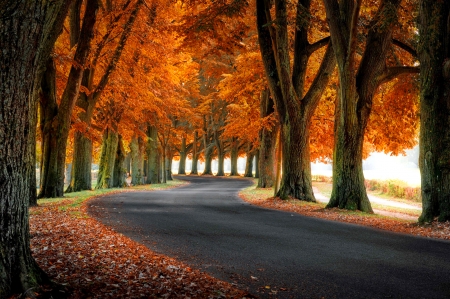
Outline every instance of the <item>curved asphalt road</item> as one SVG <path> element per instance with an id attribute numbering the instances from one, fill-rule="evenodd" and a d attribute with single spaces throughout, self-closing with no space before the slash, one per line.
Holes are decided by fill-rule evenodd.
<path id="1" fill-rule="evenodd" d="M 311 218 L 285 212 L 269 210 L 246 204 L 235 195 L 238 190 L 250 185 L 249 181 L 242 179 L 185 176 L 178 178 L 192 182 L 180 188 L 163 191 L 122 193 L 103 197 L 91 202 L 89 211 L 104 223 L 113 227 L 118 231 L 144 244 L 153 250 L 176 258 L 192 266 L 203 270 L 222 280 L 236 283 L 238 287 L 249 290 L 252 295 L 265 298 L 450 298 L 450 242 L 401 235 L 354 225 Z"/>

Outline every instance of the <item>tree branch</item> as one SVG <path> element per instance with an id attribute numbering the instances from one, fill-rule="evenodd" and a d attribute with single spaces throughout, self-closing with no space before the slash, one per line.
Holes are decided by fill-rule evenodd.
<path id="1" fill-rule="evenodd" d="M 398 66 L 396 67 L 389 67 L 378 80 L 380 83 L 380 85 L 388 82 L 394 79 L 403 74 L 410 73 L 410 74 L 415 73 L 420 73 L 420 68 L 418 67 L 404 66 Z"/>
<path id="2" fill-rule="evenodd" d="M 394 39 L 392 39 L 392 43 L 396 46 L 406 51 L 411 54 L 414 58 L 418 58 L 418 56 L 417 51 L 410 46 L 398 40 Z"/>

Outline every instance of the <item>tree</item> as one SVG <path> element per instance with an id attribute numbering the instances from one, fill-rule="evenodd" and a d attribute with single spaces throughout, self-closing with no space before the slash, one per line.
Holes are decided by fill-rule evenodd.
<path id="1" fill-rule="evenodd" d="M 450 46 L 449 42 L 450 30 L 450 25 L 448 21 L 450 16 L 450 4 L 446 1 L 428 1 L 420 0 L 419 5 L 419 14 L 418 23 L 420 39 L 419 43 L 420 77 L 420 122 L 421 126 L 420 135 L 420 151 L 419 164 L 421 173 L 422 211 L 419 222 L 431 222 L 437 217 L 438 221 L 445 221 L 450 220 L 450 169 L 449 165 L 450 155 L 450 105 L 450 87 L 449 83 L 450 77 Z"/>
<path id="2" fill-rule="evenodd" d="M 315 201 L 312 189 L 310 163 L 309 134 L 310 121 L 335 66 L 335 59 L 331 45 L 327 37 L 321 38 L 311 44 L 309 42 L 310 36 L 311 13 L 310 9 L 311 1 L 307 0 L 297 0 L 295 16 L 294 60 L 291 70 L 290 44 L 288 26 L 288 1 L 275 0 L 275 14 L 272 18 L 270 1 L 256 1 L 257 25 L 260 48 L 269 87 L 278 113 L 281 129 L 281 135 L 283 154 L 283 170 L 281 186 L 276 196 L 286 199 L 290 196 L 307 201 Z M 322 62 L 316 73 L 315 78 L 306 92 L 306 79 L 308 60 L 315 51 L 328 45 L 327 50 L 323 56 Z"/>
<path id="3" fill-rule="evenodd" d="M 83 69 L 88 57 L 91 47 L 91 41 L 93 37 L 94 28 L 98 6 L 98 1 L 94 0 L 87 1 L 83 20 L 83 24 L 79 35 L 77 48 L 75 52 L 72 65 L 67 79 L 67 83 L 62 94 L 58 105 L 56 87 L 56 71 L 52 61 L 48 63 L 42 84 L 40 95 L 41 127 L 42 145 L 41 178 L 41 182 L 38 197 L 57 197 L 63 195 L 64 187 L 64 175 L 66 155 L 67 141 L 70 129 L 71 115 L 77 99 L 83 74 Z M 81 14 L 80 7 L 76 13 Z"/>
<path id="4" fill-rule="evenodd" d="M 380 1 L 370 22 L 365 46 L 359 66 L 357 66 L 358 36 L 358 23 L 362 22 L 360 14 L 362 0 L 347 0 L 343 1 L 331 0 L 324 0 L 331 34 L 331 38 L 338 66 L 339 83 L 340 85 L 335 114 L 335 145 L 333 161 L 333 188 L 331 198 L 327 207 L 337 207 L 368 212 L 373 212 L 366 193 L 362 168 L 364 133 L 369 119 L 374 95 L 381 84 L 389 81 L 403 73 L 418 72 L 417 68 L 396 65 L 388 67 L 386 59 L 392 44 L 392 36 L 396 22 L 398 10 L 401 0 L 386 0 Z"/>
<path id="5" fill-rule="evenodd" d="M 144 1 L 138 0 L 132 5 L 132 0 L 127 0 L 114 6 L 108 5 L 103 12 L 101 27 L 103 33 L 98 39 L 95 50 L 92 54 L 92 59 L 84 72 L 82 84 L 83 88 L 76 102 L 77 108 L 77 119 L 80 125 L 74 136 L 74 152 L 71 181 L 69 186 L 66 191 L 71 192 L 91 189 L 92 140 L 88 136 L 91 130 L 96 107 L 107 87 L 111 77 L 114 73 L 121 57 L 143 2 Z M 112 37 L 119 34 L 120 38 L 117 41 Z M 111 99 L 106 96 L 108 101 Z"/>
<path id="6" fill-rule="evenodd" d="M 0 194 L 0 298 L 7 298 L 14 294 L 23 293 L 50 281 L 37 265 L 31 254 L 29 239 L 28 205 L 30 196 L 36 198 L 35 179 L 35 139 L 36 117 L 36 97 L 43 71 L 46 63 L 62 25 L 71 1 L 54 1 L 50 2 L 34 1 L 19 1 L 1 0 L 0 5 L 0 67 L 0 96 L 2 108 L 0 112 Z"/>

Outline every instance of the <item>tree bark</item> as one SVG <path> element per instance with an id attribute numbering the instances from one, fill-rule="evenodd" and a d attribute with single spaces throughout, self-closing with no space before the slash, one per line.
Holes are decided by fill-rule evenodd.
<path id="1" fill-rule="evenodd" d="M 419 5 L 419 15 L 418 22 L 420 38 L 419 42 L 420 78 L 421 85 L 420 100 L 420 139 L 419 143 L 420 149 L 419 165 L 421 173 L 422 212 L 418 222 L 424 223 L 433 222 L 437 217 L 438 221 L 450 221 L 450 87 L 449 83 L 450 77 L 450 30 L 449 26 L 450 8 L 448 1 L 428 1 L 420 0 Z"/>
<path id="2" fill-rule="evenodd" d="M 195 131 L 194 136 L 193 146 L 192 159 L 192 163 L 190 175 L 198 175 L 198 161 L 199 157 L 198 148 L 198 133 L 199 132 Z"/>
<path id="3" fill-rule="evenodd" d="M 92 144 L 92 140 L 86 137 L 80 132 L 76 131 L 74 138 L 74 145 L 73 158 L 71 178 L 70 183 L 65 192 L 76 192 L 84 190 L 92 190 L 92 177 L 91 173 L 92 159 L 92 153 L 93 149 Z"/>
<path id="4" fill-rule="evenodd" d="M 47 110 L 46 103 L 50 103 L 53 115 L 47 114 L 52 117 L 44 119 L 46 123 L 43 129 L 49 131 L 43 131 L 42 134 L 50 137 L 43 139 L 43 142 L 49 142 L 49 144 L 44 146 L 47 151 L 43 163 L 44 166 L 42 175 L 44 179 L 42 182 L 38 197 L 59 197 L 63 196 L 64 186 L 64 173 L 67 143 L 70 127 L 70 122 L 73 109 L 77 100 L 83 74 L 83 67 L 87 60 L 91 47 L 90 43 L 93 37 L 94 29 L 98 7 L 98 1 L 94 0 L 88 0 L 87 2 L 77 48 L 74 57 L 74 63 L 72 66 L 68 77 L 66 86 L 63 92 L 59 106 L 55 102 L 41 101 L 41 109 Z M 41 99 L 45 98 L 50 99 L 56 99 L 56 89 L 48 89 L 42 88 L 42 95 Z M 57 76 L 50 74 L 43 79 L 46 81 Z M 54 94 L 45 95 L 46 90 Z M 44 81 L 42 85 L 47 85 Z M 50 62 L 46 65 L 50 66 Z"/>
<path id="5" fill-rule="evenodd" d="M 140 185 L 144 182 L 142 180 L 143 178 L 143 150 L 142 152 L 143 146 L 143 141 L 141 137 L 134 136 L 130 144 L 131 154 L 131 178 L 132 176 L 131 183 L 134 185 Z"/>
<path id="6" fill-rule="evenodd" d="M 231 143 L 231 151 L 230 155 L 231 165 L 231 169 L 230 176 L 239 176 L 238 169 L 238 158 L 239 146 L 237 138 L 233 137 Z"/>
<path id="7" fill-rule="evenodd" d="M 169 147 L 167 147 L 166 154 L 165 164 L 166 174 L 166 179 L 169 180 L 173 180 L 172 173 L 172 159 L 173 161 L 172 153 Z"/>
<path id="8" fill-rule="evenodd" d="M 253 167 L 254 153 L 251 148 L 253 146 L 250 144 L 249 143 L 246 155 L 247 156 L 246 161 L 246 163 L 244 177 L 253 177 Z"/>
<path id="9" fill-rule="evenodd" d="M 259 165 L 260 173 L 257 188 L 269 188 L 273 187 L 275 178 L 275 163 L 276 137 L 278 133 L 278 126 L 276 125 L 271 128 L 263 128 L 260 133 L 259 161 Z M 266 117 L 275 112 L 274 109 L 274 103 L 270 96 L 268 89 L 261 91 L 261 100 L 260 107 L 261 117 Z"/>
<path id="10" fill-rule="evenodd" d="M 125 150 L 123 144 L 123 139 L 121 135 L 118 135 L 118 144 L 116 153 L 114 169 L 113 176 L 113 187 L 117 187 L 121 188 L 126 186 L 126 182 L 125 178 L 126 174 L 125 161 Z"/>
<path id="11" fill-rule="evenodd" d="M 92 119 L 96 105 L 108 83 L 110 76 L 114 71 L 120 58 L 127 41 L 143 1 L 137 1 L 125 25 L 119 40 L 111 58 L 98 84 L 95 87 L 93 82 L 99 57 L 103 54 L 102 50 L 110 38 L 111 30 L 106 34 L 98 45 L 89 68 L 85 70 L 83 75 L 82 84 L 86 89 L 90 91 L 89 95 L 83 92 L 80 95 L 76 103 L 77 106 L 83 110 L 78 116 L 86 125 L 87 130 L 91 130 L 91 125 Z M 91 186 L 91 179 L 87 173 L 91 171 L 92 161 L 88 156 L 92 157 L 92 142 L 88 137 L 74 138 L 74 147 L 79 149 L 82 154 L 74 155 L 73 159 L 74 169 L 77 171 L 73 173 L 71 183 L 68 189 L 70 191 L 74 191 L 89 190 L 88 186 Z M 121 14 L 118 14 L 112 21 L 118 24 Z M 122 8 L 124 12 L 132 1 L 127 1 Z"/>
<path id="12" fill-rule="evenodd" d="M 106 128 L 103 134 L 103 138 L 99 168 L 97 183 L 95 189 L 101 189 L 112 188 L 113 184 L 114 170 L 119 138 L 118 133 L 114 131 L 110 128 Z"/>
<path id="13" fill-rule="evenodd" d="M 159 175 L 158 140 L 158 134 L 156 126 L 148 125 L 147 130 L 147 154 L 148 158 L 147 181 L 148 184 L 156 184 L 160 183 Z"/>
<path id="14" fill-rule="evenodd" d="M 45 65 L 63 23 L 70 1 L 58 1 L 48 2 L 25 0 L 21 1 L 1 1 L 0 8 L 0 73 L 0 96 L 1 100 L 0 119 L 0 256 L 0 298 L 8 298 L 16 293 L 25 296 L 32 296 L 29 291 L 40 291 L 36 289 L 39 285 L 50 282 L 44 272 L 38 267 L 31 254 L 29 239 L 29 217 L 28 210 L 30 197 L 36 197 L 36 183 L 33 179 L 35 170 L 35 145 L 29 143 L 35 141 L 36 115 L 36 97 Z"/>
<path id="15" fill-rule="evenodd" d="M 185 169 L 187 153 L 186 150 L 186 137 L 182 137 L 182 142 L 181 144 L 180 155 L 179 165 L 178 174 L 186 175 Z"/>
<path id="16" fill-rule="evenodd" d="M 275 14 L 277 26 L 267 26 L 272 23 L 270 1 L 257 1 L 257 20 L 258 38 L 266 75 L 271 93 L 277 110 L 281 127 L 281 137 L 283 156 L 283 170 L 280 189 L 276 195 L 284 200 L 290 197 L 308 201 L 315 201 L 311 181 L 309 147 L 309 128 L 311 119 L 335 66 L 335 60 L 331 45 L 327 38 L 312 44 L 308 42 L 309 18 L 304 16 L 305 11 L 309 15 L 310 0 L 300 0 L 297 4 L 296 28 L 294 46 L 294 64 L 291 72 L 287 19 L 287 0 L 275 0 Z M 329 44 L 315 78 L 308 91 L 304 91 L 308 59 L 314 51 Z"/>
<path id="17" fill-rule="evenodd" d="M 357 30 L 361 1 L 343 1 L 339 3 L 335 0 L 324 0 L 331 33 L 331 37 L 337 60 L 340 85 L 335 122 L 335 145 L 333 161 L 333 188 L 331 197 L 327 207 L 337 207 L 373 213 L 365 188 L 362 165 L 364 133 L 371 111 L 373 97 L 378 87 L 384 82 L 380 79 L 387 73 L 386 58 L 391 45 L 393 25 L 397 19 L 397 13 L 401 0 L 387 0 L 381 1 L 378 10 L 373 19 L 367 36 L 366 45 L 359 67 L 356 66 Z"/>
<path id="18" fill-rule="evenodd" d="M 202 175 L 212 175 L 212 161 L 214 149 L 214 146 L 211 144 L 207 146 L 204 153 L 205 157 L 205 167 L 203 172 Z"/>

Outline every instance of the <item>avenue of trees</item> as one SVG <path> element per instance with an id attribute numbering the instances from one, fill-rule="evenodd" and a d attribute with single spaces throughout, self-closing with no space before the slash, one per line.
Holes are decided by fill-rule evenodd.
<path id="1" fill-rule="evenodd" d="M 276 172 L 281 173 L 277 197 L 315 201 L 312 189 L 310 161 L 333 162 L 333 191 L 327 206 L 373 212 L 364 185 L 362 162 L 373 150 L 399 155 L 419 142 L 423 209 L 419 222 L 450 221 L 450 3 L 446 1 L 406 0 L 218 0 L 151 1 L 135 0 L 74 0 L 68 1 L 0 0 L 0 299 L 50 282 L 31 256 L 29 237 L 28 209 L 38 198 L 62 196 L 66 192 L 125 186 L 125 174 L 130 172 L 132 185 L 166 182 L 171 179 L 172 160 L 179 160 L 179 174 L 186 174 L 187 157 L 192 161 L 191 174 L 212 175 L 211 161 L 218 159 L 218 176 L 224 176 L 224 159 L 231 158 L 231 175 L 236 177 L 238 157 L 247 156 L 245 176 L 251 176 L 255 157 L 258 187 L 274 187 L 277 183 Z M 92 185 L 91 169 L 94 162 L 99 165 L 97 184 Z M 36 160 L 39 166 L 39 189 L 36 193 Z M 198 172 L 197 161 L 206 163 L 203 173 Z M 70 179 L 65 190 L 65 176 Z"/>

